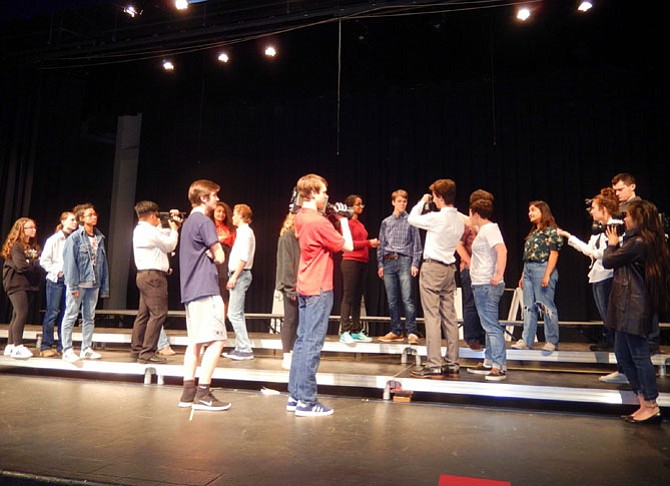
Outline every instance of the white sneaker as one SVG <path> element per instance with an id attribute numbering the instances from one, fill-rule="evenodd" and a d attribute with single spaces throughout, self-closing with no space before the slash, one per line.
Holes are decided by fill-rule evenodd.
<path id="1" fill-rule="evenodd" d="M 3 354 L 5 356 L 11 356 L 12 352 L 15 347 L 13 344 L 7 344 L 5 348 Z"/>
<path id="2" fill-rule="evenodd" d="M 349 332 L 348 331 L 341 334 L 340 333 L 339 341 L 345 344 L 355 344 L 356 342 Z"/>
<path id="3" fill-rule="evenodd" d="M 604 383 L 615 384 L 628 384 L 629 381 L 625 374 L 616 371 L 604 376 L 599 377 L 599 381 Z"/>
<path id="4" fill-rule="evenodd" d="M 529 347 L 525 342 L 523 339 L 519 339 L 516 343 L 511 345 L 511 348 L 519 350 L 527 350 L 530 348 Z"/>
<path id="5" fill-rule="evenodd" d="M 11 358 L 16 359 L 25 360 L 30 358 L 34 355 L 29 349 L 22 345 L 14 346 L 14 347 L 11 353 Z"/>
<path id="6" fill-rule="evenodd" d="M 101 354 L 94 351 L 93 350 L 93 349 L 89 347 L 83 350 L 82 350 L 80 354 L 80 358 L 83 359 L 96 360 L 102 358 Z"/>
<path id="7" fill-rule="evenodd" d="M 290 370 L 292 361 L 292 353 L 290 352 L 288 353 L 283 353 L 283 358 L 281 367 L 285 370 Z"/>
<path id="8" fill-rule="evenodd" d="M 74 352 L 74 351 L 71 347 L 63 352 L 62 359 L 68 362 L 73 363 L 80 360 L 79 356 Z"/>

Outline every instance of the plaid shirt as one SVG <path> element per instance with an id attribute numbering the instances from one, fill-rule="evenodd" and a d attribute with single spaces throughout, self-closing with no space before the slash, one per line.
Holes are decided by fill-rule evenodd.
<path id="1" fill-rule="evenodd" d="M 385 254 L 396 253 L 412 257 L 412 266 L 419 267 L 423 248 L 418 228 L 411 226 L 408 222 L 408 215 L 406 211 L 398 216 L 392 214 L 382 221 L 379 234 L 380 245 L 377 252 L 378 267 L 382 267 L 384 262 L 383 258 Z"/>

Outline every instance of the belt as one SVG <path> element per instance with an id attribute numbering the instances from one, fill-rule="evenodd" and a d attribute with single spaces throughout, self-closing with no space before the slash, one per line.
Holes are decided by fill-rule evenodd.
<path id="1" fill-rule="evenodd" d="M 169 274 L 165 271 L 154 269 L 145 269 L 143 270 L 138 270 L 137 273 L 148 272 L 155 272 L 166 276 Z"/>
<path id="2" fill-rule="evenodd" d="M 396 260 L 401 257 L 405 256 L 405 255 L 397 253 L 388 253 L 383 256 L 383 260 L 387 261 L 388 260 Z"/>
<path id="3" fill-rule="evenodd" d="M 424 259 L 424 262 L 432 263 L 436 263 L 441 265 L 449 267 L 450 266 L 455 266 L 455 262 L 450 263 L 446 263 L 442 261 L 434 259 L 429 258 L 425 258 L 427 259 Z"/>

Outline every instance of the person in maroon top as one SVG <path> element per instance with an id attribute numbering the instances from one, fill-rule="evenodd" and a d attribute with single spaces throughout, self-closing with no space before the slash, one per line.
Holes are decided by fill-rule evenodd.
<path id="1" fill-rule="evenodd" d="M 370 342 L 373 340 L 364 333 L 360 318 L 360 311 L 366 272 L 369 260 L 369 248 L 377 248 L 380 244 L 378 239 L 368 239 L 368 232 L 359 219 L 364 207 L 362 198 L 357 195 L 350 195 L 345 200 L 345 205 L 353 209 L 353 215 L 349 223 L 354 247 L 353 251 L 343 253 L 341 268 L 343 280 L 343 294 L 340 315 L 340 341 L 347 344 L 354 344 L 358 342 Z"/>
<path id="2" fill-rule="evenodd" d="M 236 236 L 236 230 L 232 223 L 232 211 L 229 205 L 223 201 L 218 201 L 212 216 L 218 238 L 224 252 L 225 258 L 227 262 Z M 219 285 L 220 291 L 224 304 L 224 313 L 227 318 L 229 298 L 229 292 L 227 288 L 228 278 L 228 270 L 227 263 L 217 264 L 217 270 L 219 278 Z"/>

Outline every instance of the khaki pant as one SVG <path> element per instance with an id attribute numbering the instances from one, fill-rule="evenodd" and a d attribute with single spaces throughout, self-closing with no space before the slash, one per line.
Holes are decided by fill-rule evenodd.
<path id="1" fill-rule="evenodd" d="M 455 278 L 455 265 L 446 265 L 433 261 L 427 261 L 422 264 L 420 275 L 420 293 L 425 321 L 427 352 L 426 367 L 440 367 L 444 364 L 441 353 L 442 328 L 447 340 L 447 350 L 446 359 L 448 363 L 458 363 L 459 343 L 458 322 L 454 302 L 454 295 L 457 288 Z"/>

